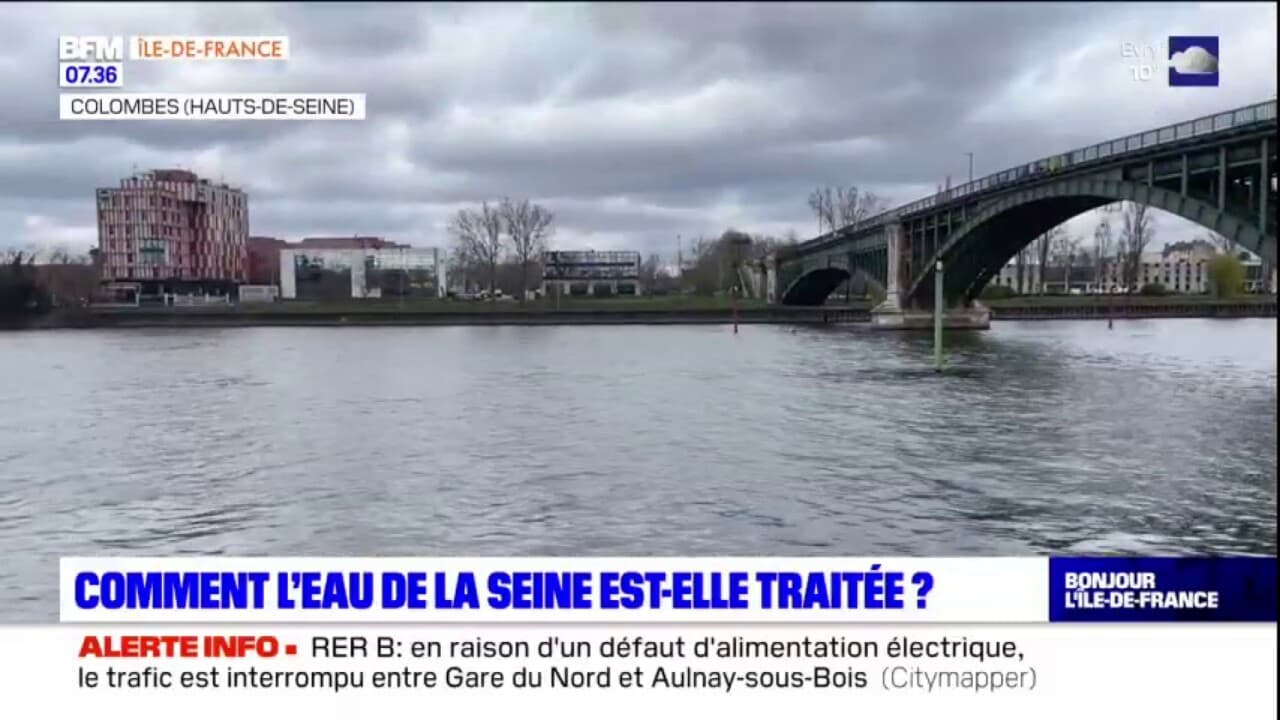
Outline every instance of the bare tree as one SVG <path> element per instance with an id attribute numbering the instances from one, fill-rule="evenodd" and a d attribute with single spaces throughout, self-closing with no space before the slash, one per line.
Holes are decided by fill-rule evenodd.
<path id="1" fill-rule="evenodd" d="M 639 271 L 639 281 L 642 288 L 655 288 L 663 270 L 662 257 L 658 254 L 654 253 L 649 255 L 641 264 Z"/>
<path id="2" fill-rule="evenodd" d="M 1195 239 L 1211 244 L 1219 253 L 1226 254 L 1231 254 L 1234 248 L 1233 241 L 1215 232 L 1207 231 Z"/>
<path id="3" fill-rule="evenodd" d="M 49 307 L 49 299 L 47 293 L 40 285 L 34 264 L 34 256 L 21 250 L 0 250 L 0 317 L 13 316 L 42 311 Z"/>
<path id="4" fill-rule="evenodd" d="M 515 259 L 520 269 L 519 296 L 522 303 L 528 290 L 528 275 L 532 262 L 541 255 L 552 232 L 553 214 L 542 206 L 527 200 L 514 201 L 505 198 L 500 207 L 500 213 L 507 233 L 510 238 Z"/>
<path id="5" fill-rule="evenodd" d="M 729 274 L 728 288 L 722 281 L 723 289 L 731 290 L 735 288 L 741 291 L 743 283 L 743 266 L 754 253 L 757 243 L 749 234 L 731 228 L 722 233 L 719 244 L 720 253 L 726 257 Z"/>
<path id="6" fill-rule="evenodd" d="M 831 187 L 815 189 L 808 198 L 809 207 L 815 212 L 818 222 L 818 233 L 822 234 L 826 228 L 834 231 L 837 218 L 836 199 Z"/>
<path id="7" fill-rule="evenodd" d="M 1024 279 L 1025 281 L 1025 273 L 1028 250 L 1025 246 L 1017 252 L 1015 262 L 1016 290 L 1018 294 L 1024 294 L 1025 290 Z"/>
<path id="8" fill-rule="evenodd" d="M 502 259 L 504 247 L 504 225 L 499 206 L 483 202 L 477 216 L 480 232 L 480 244 L 477 256 L 488 275 L 490 300 L 496 300 L 498 267 Z"/>
<path id="9" fill-rule="evenodd" d="M 1050 252 L 1057 242 L 1057 238 L 1063 233 L 1061 226 L 1056 226 L 1041 234 L 1033 241 L 1032 246 L 1037 263 L 1035 276 L 1034 291 L 1041 294 L 1044 292 L 1048 271 Z"/>
<path id="10" fill-rule="evenodd" d="M 885 206 L 884 201 L 875 194 L 869 191 L 860 192 L 857 186 L 852 185 L 846 188 L 838 188 L 836 196 L 836 218 L 840 227 L 856 224 L 883 210 Z"/>
<path id="11" fill-rule="evenodd" d="M 485 202 L 478 211 L 465 209 L 459 211 L 451 221 L 449 230 L 460 247 L 464 249 L 463 254 L 478 263 L 486 274 L 490 296 L 494 298 L 497 285 L 497 271 L 503 249 L 503 219 L 498 207 Z"/>
<path id="12" fill-rule="evenodd" d="M 1095 264 L 1095 285 L 1100 288 L 1105 284 L 1106 275 L 1105 266 L 1111 257 L 1113 239 L 1109 211 L 1104 209 L 1100 220 L 1094 229 L 1093 240 L 1093 260 Z"/>
<path id="13" fill-rule="evenodd" d="M 1075 262 L 1089 272 L 1087 283 L 1096 289 L 1097 285 L 1096 278 L 1096 271 L 1097 263 L 1092 253 L 1092 246 L 1088 244 L 1085 238 L 1082 236 L 1078 238 L 1080 245 L 1079 249 L 1075 256 Z"/>
<path id="14" fill-rule="evenodd" d="M 1121 228 L 1118 251 L 1122 264 L 1124 283 L 1130 293 L 1136 292 L 1141 270 L 1143 251 L 1154 238 L 1155 230 L 1154 218 L 1149 214 L 1147 205 L 1133 202 L 1125 202 L 1120 212 Z"/>
<path id="15" fill-rule="evenodd" d="M 819 234 L 858 223 L 885 209 L 886 203 L 875 194 L 869 191 L 860 192 L 856 184 L 845 187 L 823 187 L 815 189 L 809 196 L 808 205 L 817 217 Z"/>
<path id="16" fill-rule="evenodd" d="M 0 261 L 13 267 L 25 265 L 29 266 L 34 265 L 37 256 L 37 252 L 29 248 L 23 249 L 8 248 L 4 250 L 0 250 Z"/>
<path id="17" fill-rule="evenodd" d="M 455 235 L 455 243 L 450 252 L 449 263 L 451 267 L 450 277 L 457 276 L 459 283 L 459 290 L 464 293 L 469 292 L 473 276 L 472 272 L 476 261 L 472 256 L 469 243 L 463 241 Z"/>
<path id="18" fill-rule="evenodd" d="M 1070 283 L 1071 273 L 1075 262 L 1080 253 L 1080 249 L 1083 241 L 1080 237 L 1068 234 L 1065 230 L 1053 238 L 1054 246 L 1052 250 L 1055 259 L 1055 263 L 1060 265 L 1063 269 L 1062 274 L 1065 294 L 1070 294 Z"/>

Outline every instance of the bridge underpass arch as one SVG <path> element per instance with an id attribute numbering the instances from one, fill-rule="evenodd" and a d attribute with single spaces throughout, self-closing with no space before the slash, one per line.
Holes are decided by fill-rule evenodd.
<path id="1" fill-rule="evenodd" d="M 1266 235 L 1256 224 L 1201 200 L 1164 188 L 1131 182 L 1097 179 L 1074 179 L 1030 189 L 996 200 L 979 210 L 978 214 L 954 232 L 911 282 L 904 297 L 905 303 L 923 306 L 932 305 L 934 288 L 933 271 L 938 258 L 944 261 L 944 295 L 948 302 L 971 302 L 1015 255 L 1042 234 L 1076 216 L 1105 205 L 1122 201 L 1131 201 L 1174 214 L 1217 233 L 1274 264 L 1276 255 L 1276 237 Z"/>
<path id="2" fill-rule="evenodd" d="M 813 306 L 821 306 L 836 288 L 853 276 L 846 269 L 835 266 L 811 270 L 792 282 L 782 295 L 782 303 L 786 305 Z"/>
<path id="3" fill-rule="evenodd" d="M 784 305 L 821 306 L 843 284 L 848 280 L 852 291 L 862 295 L 884 297 L 887 293 L 887 251 L 883 247 L 870 252 L 854 253 L 825 267 L 819 267 L 802 273 L 786 286 L 780 297 Z"/>

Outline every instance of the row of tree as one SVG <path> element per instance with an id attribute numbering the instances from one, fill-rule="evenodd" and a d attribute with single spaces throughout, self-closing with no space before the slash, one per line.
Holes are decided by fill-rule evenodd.
<path id="1" fill-rule="evenodd" d="M 35 256 L 19 251 L 12 253 L 5 253 L 6 257 L 0 259 L 0 321 L 12 320 L 20 317 L 39 314 L 50 307 L 50 294 L 40 284 L 34 263 Z"/>
<path id="2" fill-rule="evenodd" d="M 1017 254 L 1015 261 L 1015 284 L 1018 292 L 1043 293 L 1050 263 L 1062 270 L 1064 280 L 1069 279 L 1072 268 L 1080 266 L 1092 266 L 1095 274 L 1095 283 L 1102 284 L 1107 266 L 1117 267 L 1123 285 L 1136 293 L 1142 267 L 1142 255 L 1155 238 L 1155 220 L 1146 205 L 1130 202 L 1122 202 L 1102 207 L 1102 216 L 1094 231 L 1092 247 L 1088 247 L 1082 237 L 1070 234 L 1063 225 L 1057 226 L 1039 236 Z M 1039 272 L 1026 273 L 1029 258 L 1035 259 Z M 1113 229 L 1113 225 L 1119 225 L 1118 237 Z"/>
<path id="3" fill-rule="evenodd" d="M 554 213 L 533 201 L 506 198 L 495 203 L 483 202 L 479 208 L 459 210 L 450 221 L 449 230 L 453 243 L 450 262 L 452 271 L 464 291 L 478 286 L 487 289 L 492 298 L 499 289 L 523 299 L 541 275 L 541 257 L 554 233 Z M 674 258 L 652 253 L 641 261 L 639 281 L 646 292 L 707 294 L 726 293 L 742 287 L 746 264 L 760 260 L 776 249 L 800 242 L 793 230 L 785 238 L 768 235 L 754 235 L 731 228 L 716 237 L 699 236 L 680 246 Z M 856 188 L 829 190 L 819 201 L 824 223 L 841 224 L 862 217 L 883 204 L 870 193 L 858 194 Z"/>
<path id="4" fill-rule="evenodd" d="M 657 277 L 659 291 L 669 288 L 676 291 L 704 295 L 721 294 L 743 289 L 746 279 L 743 274 L 749 265 L 763 260 L 767 255 L 785 246 L 797 244 L 798 239 L 793 231 L 784 237 L 761 234 L 754 235 L 730 228 L 717 237 L 697 237 L 691 241 L 687 256 L 682 245 L 678 252 L 673 272 L 668 272 L 666 277 Z M 647 264 L 655 265 L 660 263 L 660 258 L 652 256 Z"/>
<path id="5" fill-rule="evenodd" d="M 554 231 L 554 215 L 550 210 L 527 199 L 520 200 L 504 199 L 496 203 L 483 202 L 479 209 L 463 209 L 458 211 L 450 222 L 449 231 L 454 240 L 452 265 L 462 276 L 463 287 L 467 287 L 473 278 L 482 278 L 492 298 L 499 285 L 499 268 L 505 263 L 513 263 L 518 269 L 518 296 L 522 301 L 530 287 L 532 273 Z"/>
<path id="6" fill-rule="evenodd" d="M 812 192 L 808 199 L 809 208 L 815 213 L 818 223 L 818 234 L 855 224 L 867 219 L 887 209 L 887 203 L 873 192 L 860 190 L 855 184 L 847 187 L 819 187 Z"/>
<path id="7" fill-rule="evenodd" d="M 1043 293 L 1047 282 L 1051 280 L 1047 271 L 1051 265 L 1060 271 L 1065 285 L 1069 283 L 1074 268 L 1081 267 L 1092 268 L 1094 284 L 1101 287 L 1109 276 L 1108 268 L 1114 268 L 1121 284 L 1131 293 L 1142 292 L 1142 257 L 1155 238 L 1156 225 L 1148 207 L 1137 203 L 1123 202 L 1101 208 L 1102 217 L 1094 229 L 1091 245 L 1087 245 L 1083 237 L 1069 234 L 1063 226 L 1058 226 L 1039 236 L 1027 247 L 1018 253 L 1015 260 L 1015 290 L 1019 293 Z M 1220 253 L 1209 263 L 1208 276 L 1216 294 L 1233 295 L 1244 281 L 1244 267 L 1235 255 L 1232 240 L 1211 231 L 1195 239 L 1212 247 Z M 1035 260 L 1041 272 L 1027 272 L 1031 259 Z"/>
<path id="8" fill-rule="evenodd" d="M 817 187 L 808 197 L 808 206 L 815 214 L 818 224 L 818 234 L 860 223 L 888 209 L 888 203 L 873 192 L 859 189 L 855 184 L 846 187 L 834 186 Z M 847 301 L 852 294 L 853 282 L 850 278 L 834 290 L 835 296 L 843 296 Z"/>

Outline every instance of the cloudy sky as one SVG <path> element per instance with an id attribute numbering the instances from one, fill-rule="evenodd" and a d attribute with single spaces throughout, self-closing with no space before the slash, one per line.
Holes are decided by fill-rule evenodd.
<path id="1" fill-rule="evenodd" d="M 628 248 L 674 254 L 678 236 L 713 235 L 731 226 L 751 232 L 811 236 L 817 228 L 805 196 L 818 184 L 857 184 L 900 205 L 930 192 L 947 177 L 966 180 L 971 151 L 977 176 L 1091 143 L 1275 97 L 1276 5 L 1040 4 L 603 5 L 199 4 L 0 4 L 0 248 L 61 245 L 81 251 L 95 243 L 93 191 L 138 169 L 181 166 L 248 189 L 252 233 L 290 238 L 318 234 L 374 234 L 419 245 L 447 244 L 446 221 L 458 208 L 507 195 L 534 198 L 556 212 L 558 247 Z M 288 63 L 128 63 L 127 91 L 365 92 L 369 118 L 362 122 L 62 122 L 57 119 L 57 35 L 289 35 L 292 57 Z M 1169 34 L 1220 35 L 1221 87 L 1169 88 L 1163 74 Z M 1151 44 L 1158 56 L 1153 81 L 1135 82 L 1120 46 Z M 1197 231 L 1171 216 L 1160 217 L 1160 241 L 1188 238 Z M 1072 230 L 1091 233 L 1092 218 L 1073 220 Z"/>

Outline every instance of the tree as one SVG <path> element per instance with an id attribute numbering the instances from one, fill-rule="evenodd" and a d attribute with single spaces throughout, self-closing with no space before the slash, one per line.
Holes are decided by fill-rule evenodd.
<path id="1" fill-rule="evenodd" d="M 1120 211 L 1121 228 L 1118 252 L 1121 259 L 1124 283 L 1130 293 L 1137 291 L 1142 267 L 1142 255 L 1149 243 L 1154 239 L 1155 231 L 1154 219 L 1146 205 L 1133 202 L 1124 202 Z"/>
<path id="2" fill-rule="evenodd" d="M 480 246 L 478 256 L 480 261 L 488 272 L 489 282 L 490 300 L 496 299 L 497 279 L 498 266 L 502 258 L 504 247 L 503 237 L 504 225 L 499 206 L 483 202 L 477 217 L 480 230 Z"/>
<path id="3" fill-rule="evenodd" d="M 0 311 L 0 318 L 42 313 L 50 308 L 49 295 L 40 287 L 36 275 L 33 255 L 18 251 L 0 251 Z"/>
<path id="4" fill-rule="evenodd" d="M 450 273 L 450 278 L 456 278 L 457 287 L 462 292 L 468 292 L 470 288 L 474 261 L 470 254 L 470 249 L 467 243 L 457 239 L 455 234 L 455 243 L 450 252 L 449 264 L 451 268 Z"/>
<path id="5" fill-rule="evenodd" d="M 722 234 L 720 241 L 724 254 L 727 255 L 727 262 L 730 272 L 727 284 L 730 287 L 724 289 L 738 288 L 740 292 L 744 282 L 742 275 L 743 265 L 754 255 L 752 251 L 756 241 L 746 233 L 730 228 Z"/>
<path id="6" fill-rule="evenodd" d="M 808 201 L 809 207 L 814 211 L 819 223 L 819 235 L 826 229 L 830 231 L 858 223 L 885 209 L 886 203 L 874 193 L 869 191 L 860 192 L 856 184 L 845 187 L 824 187 L 816 189 L 810 194 Z"/>
<path id="7" fill-rule="evenodd" d="M 1016 253 L 1016 284 L 1018 294 L 1022 294 L 1026 291 L 1026 287 L 1024 283 L 1025 275 L 1025 270 L 1028 250 L 1025 246 Z"/>
<path id="8" fill-rule="evenodd" d="M 518 298 L 523 302 L 528 290 L 528 273 L 534 259 L 540 257 L 553 230 L 553 214 L 542 206 L 527 200 L 514 201 L 505 198 L 500 207 L 500 212 L 507 234 L 511 240 L 512 250 L 520 270 Z"/>
<path id="9" fill-rule="evenodd" d="M 836 200 L 831 187 L 815 189 L 808 198 L 809 207 L 815 212 L 818 222 L 818 234 L 821 235 L 824 231 L 824 227 L 834 231 L 837 215 Z"/>
<path id="10" fill-rule="evenodd" d="M 859 192 L 857 186 L 850 186 L 846 189 L 842 188 L 837 190 L 837 205 L 839 212 L 839 222 L 842 227 L 860 223 L 884 210 L 886 206 L 886 202 L 870 191 Z M 849 278 L 842 283 L 846 303 L 850 299 L 853 288 L 853 278 Z"/>
<path id="11" fill-rule="evenodd" d="M 700 235 L 690 243 L 688 255 L 684 259 L 684 263 L 680 270 L 680 281 L 682 289 L 690 290 L 696 294 L 705 295 L 713 294 L 718 288 L 717 273 L 716 242 Z"/>
<path id="12" fill-rule="evenodd" d="M 1211 245 L 1219 252 L 1225 254 L 1231 254 L 1234 247 L 1233 241 L 1215 232 L 1207 231 L 1195 239 Z"/>
<path id="13" fill-rule="evenodd" d="M 1054 245 L 1051 249 L 1056 263 L 1063 268 L 1063 275 L 1064 293 L 1070 294 L 1070 285 L 1071 271 L 1082 246 L 1082 239 L 1077 236 L 1071 235 L 1063 230 L 1053 239 Z"/>
<path id="14" fill-rule="evenodd" d="M 648 293 L 655 294 L 665 278 L 662 257 L 655 253 L 649 255 L 641 262 L 638 279 L 641 286 Z"/>
<path id="15" fill-rule="evenodd" d="M 690 243 L 689 250 L 692 256 L 680 270 L 680 287 L 701 295 L 711 295 L 728 291 L 743 284 L 742 268 L 745 264 L 764 259 L 771 251 L 784 252 L 792 246 L 789 242 L 762 235 L 755 236 L 730 228 L 723 232 L 719 238 L 699 237 Z"/>
<path id="16" fill-rule="evenodd" d="M 1038 236 L 1032 243 L 1033 250 L 1038 264 L 1034 291 L 1043 295 L 1048 272 L 1048 265 L 1051 249 L 1059 242 L 1058 238 L 1065 232 L 1060 226 L 1056 226 Z"/>
<path id="17" fill-rule="evenodd" d="M 494 297 L 497 284 L 497 271 L 503 248 L 503 219 L 498 207 L 485 202 L 478 211 L 465 209 L 459 210 L 450 223 L 449 231 L 462 250 L 462 254 L 474 260 L 486 274 L 490 296 Z"/>
<path id="18" fill-rule="evenodd" d="M 1233 254 L 1226 253 L 1214 256 L 1209 262 L 1208 275 L 1214 294 L 1220 298 L 1229 298 L 1240 292 L 1245 280 L 1245 269 L 1240 259 Z"/>
<path id="19" fill-rule="evenodd" d="M 1111 255 L 1113 242 L 1109 210 L 1104 208 L 1102 217 L 1094 229 L 1093 260 L 1095 264 L 1095 283 L 1100 289 L 1105 283 L 1106 276 L 1105 265 Z"/>
<path id="20" fill-rule="evenodd" d="M 837 216 L 838 224 L 842 227 L 859 223 L 884 210 L 886 203 L 875 194 L 869 191 L 860 192 L 857 186 L 852 185 L 847 188 L 837 188 L 836 203 Z"/>

